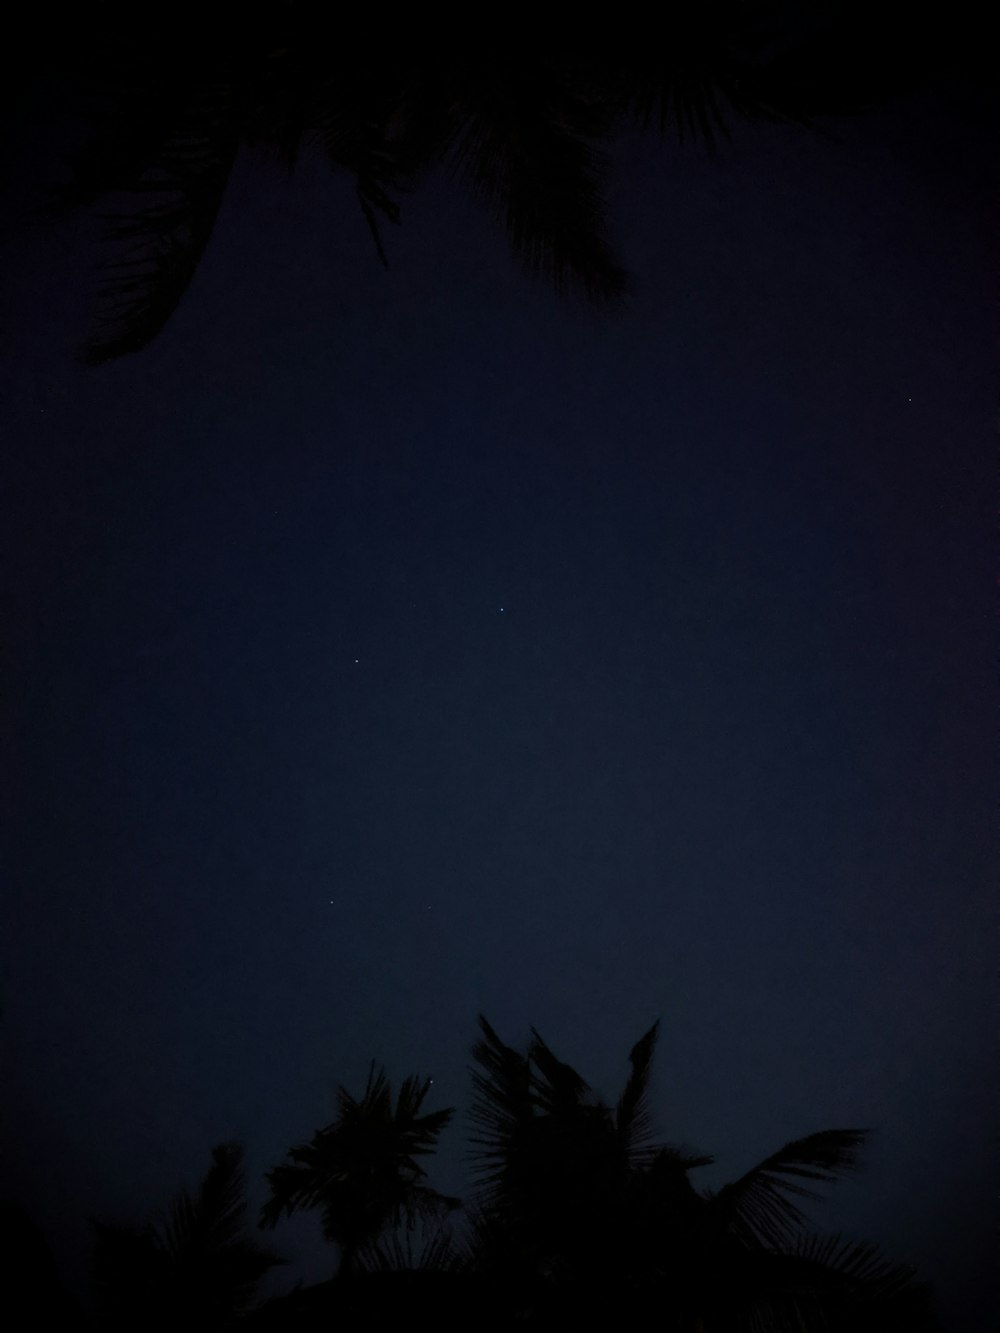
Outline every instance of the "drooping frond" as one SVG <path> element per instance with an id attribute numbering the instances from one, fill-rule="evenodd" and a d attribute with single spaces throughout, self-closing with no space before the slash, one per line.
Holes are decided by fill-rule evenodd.
<path id="1" fill-rule="evenodd" d="M 871 1243 L 811 1235 L 803 1237 L 784 1253 L 760 1251 L 738 1258 L 743 1301 L 762 1327 L 782 1333 L 798 1333 L 802 1328 L 827 1330 L 831 1333 L 941 1333 L 932 1288 L 917 1280 L 911 1267 L 887 1260 Z"/>
<path id="2" fill-rule="evenodd" d="M 93 134 L 69 159 L 70 181 L 52 192 L 53 211 L 67 213 L 109 198 L 104 234 L 107 256 L 99 266 L 98 331 L 80 354 L 93 365 L 143 348 L 161 331 L 183 297 L 209 241 L 235 160 L 245 100 L 238 85 L 249 73 L 220 41 L 193 41 L 184 27 L 150 14 L 137 22 L 123 15 L 110 22 L 110 11 L 90 24 L 82 38 L 77 77 L 85 97 L 80 119 L 91 122 Z"/>
<path id="3" fill-rule="evenodd" d="M 789 1143 L 736 1181 L 724 1187 L 711 1201 L 715 1224 L 748 1243 L 779 1247 L 792 1243 L 807 1219 L 792 1199 L 818 1199 L 821 1194 L 801 1181 L 829 1183 L 856 1170 L 868 1131 L 854 1129 L 823 1131 Z"/>
<path id="4" fill-rule="evenodd" d="M 596 141 L 581 128 L 577 107 L 555 55 L 506 65 L 501 61 L 471 67 L 455 76 L 456 132 L 446 158 L 473 195 L 505 229 L 513 253 L 530 275 L 543 278 L 559 293 L 574 289 L 597 301 L 616 302 L 623 296 L 628 282 L 607 241 L 604 200 L 605 158 Z"/>
<path id="5" fill-rule="evenodd" d="M 104 330 L 83 349 L 82 358 L 92 365 L 143 349 L 162 330 L 187 290 L 211 237 L 236 157 L 239 136 L 232 118 L 228 90 L 221 86 L 200 89 L 172 127 L 169 137 L 138 179 L 126 184 L 133 203 L 106 220 L 106 238 L 112 255 L 99 266 L 103 276 L 99 319 Z"/>
<path id="6" fill-rule="evenodd" d="M 315 79 L 316 90 L 309 104 L 310 133 L 335 171 L 346 171 L 355 178 L 358 201 L 383 266 L 389 267 L 378 219 L 398 224 L 401 216 L 397 195 L 404 187 L 406 174 L 395 146 L 388 142 L 389 125 L 402 98 L 401 75 L 391 68 L 371 68 L 362 62 L 344 66 Z"/>
<path id="7" fill-rule="evenodd" d="M 851 1286 L 868 1300 L 890 1301 L 916 1290 L 926 1291 L 926 1286 L 916 1281 L 915 1271 L 911 1266 L 892 1261 L 884 1256 L 875 1244 L 846 1240 L 839 1235 L 827 1237 L 811 1235 L 800 1239 L 793 1248 L 791 1258 L 801 1264 L 825 1271 L 831 1279 Z"/>

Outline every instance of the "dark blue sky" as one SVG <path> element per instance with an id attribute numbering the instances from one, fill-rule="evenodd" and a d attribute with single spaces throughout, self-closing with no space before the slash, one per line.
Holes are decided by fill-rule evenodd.
<path id="1" fill-rule="evenodd" d="M 370 1060 L 432 1076 L 437 1101 L 463 1111 L 440 1155 L 434 1183 L 462 1194 L 468 1052 L 479 1010 L 516 1043 L 532 1024 L 607 1097 L 618 1092 L 630 1043 L 662 1015 L 655 1103 L 663 1136 L 718 1155 L 701 1182 L 717 1186 L 789 1139 L 824 1127 L 876 1125 L 866 1172 L 816 1215 L 822 1226 L 864 1234 L 936 1280 L 955 1329 L 978 1333 L 997 1218 L 995 815 L 995 610 L 991 542 L 995 489 L 997 156 L 968 93 L 924 97 L 822 137 L 775 126 L 743 131 L 717 159 L 630 139 L 619 144 L 610 212 L 635 295 L 616 317 L 557 300 L 519 275 L 492 225 L 443 179 L 409 198 L 383 273 L 348 188 L 307 164 L 292 187 L 268 167 L 245 163 L 189 299 L 150 351 L 93 372 L 73 364 L 93 256 L 86 227 L 38 224 L 26 212 L 36 162 L 24 160 L 5 236 L 4 494 L 10 654 L 4 734 L 9 808 L 1 987 L 6 1175 L 76 1273 L 88 1215 L 141 1216 L 202 1174 L 216 1141 L 244 1137 L 257 1205 L 264 1171 L 331 1115 L 338 1081 L 360 1090 Z M 280 1281 L 327 1274 L 314 1217 L 275 1237 L 297 1260 Z"/>

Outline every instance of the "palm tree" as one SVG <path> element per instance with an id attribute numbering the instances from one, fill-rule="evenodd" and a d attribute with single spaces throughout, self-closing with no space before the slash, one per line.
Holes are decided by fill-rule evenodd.
<path id="1" fill-rule="evenodd" d="M 176 1196 L 163 1224 L 134 1227 L 92 1222 L 96 1233 L 93 1273 L 104 1323 L 110 1328 L 175 1328 L 180 1324 L 197 1329 L 224 1329 L 235 1323 L 251 1306 L 258 1282 L 272 1267 L 285 1262 L 246 1234 L 246 1207 L 243 1169 L 244 1149 L 239 1143 L 227 1143 L 214 1148 L 212 1163 L 195 1197 L 183 1191 Z"/>
<path id="2" fill-rule="evenodd" d="M 583 31 L 546 42 L 498 32 L 490 42 L 433 32 L 331 34 L 325 9 L 294 3 L 242 11 L 236 20 L 193 34 L 173 17 L 104 4 L 80 18 L 68 62 L 85 71 L 94 136 L 74 160 L 71 185 L 60 193 L 63 208 L 80 208 L 110 195 L 116 201 L 107 227 L 113 254 L 104 269 L 102 331 L 84 351 L 95 364 L 145 347 L 163 329 L 186 292 L 210 239 L 237 157 L 245 149 L 263 149 L 291 169 L 304 149 L 319 149 L 334 170 L 354 179 L 359 206 L 381 260 L 387 262 L 380 224 L 400 221 L 400 198 L 436 165 L 452 171 L 504 227 L 516 258 L 559 290 L 576 288 L 595 300 L 616 301 L 625 292 L 626 276 L 607 239 L 604 194 L 607 149 L 619 128 L 633 122 L 695 137 L 711 149 L 734 116 L 798 117 L 839 108 L 835 85 L 818 102 L 808 73 L 818 47 L 812 29 L 764 0 L 674 4 L 656 41 Z"/>
<path id="3" fill-rule="evenodd" d="M 652 1027 L 631 1050 L 629 1079 L 614 1109 L 597 1099 L 577 1072 L 557 1059 L 535 1030 L 525 1055 L 507 1046 L 482 1016 L 480 1038 L 474 1048 L 474 1163 L 479 1182 L 471 1246 L 480 1272 L 505 1275 L 522 1313 L 625 1315 L 650 1308 L 663 1311 L 671 1328 L 703 1331 L 865 1330 L 869 1333 L 928 1333 L 937 1327 L 930 1296 L 909 1269 L 884 1261 L 874 1246 L 812 1236 L 797 1201 L 819 1198 L 815 1189 L 856 1169 L 866 1130 L 826 1130 L 790 1143 L 718 1193 L 696 1190 L 688 1173 L 713 1161 L 653 1141 L 647 1085 L 658 1026 Z"/>
<path id="4" fill-rule="evenodd" d="M 379 1240 L 392 1227 L 440 1217 L 460 1205 L 458 1200 L 442 1195 L 424 1183 L 427 1175 L 417 1159 L 434 1151 L 438 1137 L 453 1116 L 453 1108 L 420 1114 L 432 1080 L 404 1079 L 393 1105 L 392 1091 L 384 1073 L 372 1064 L 363 1098 L 355 1099 L 343 1086 L 337 1090 L 338 1114 L 333 1122 L 315 1133 L 309 1143 L 290 1148 L 287 1160 L 267 1173 L 272 1195 L 262 1210 L 261 1226 L 273 1227 L 281 1217 L 301 1208 L 321 1208 L 324 1236 L 341 1250 L 340 1274 L 347 1276 L 356 1270 L 360 1254 Z"/>

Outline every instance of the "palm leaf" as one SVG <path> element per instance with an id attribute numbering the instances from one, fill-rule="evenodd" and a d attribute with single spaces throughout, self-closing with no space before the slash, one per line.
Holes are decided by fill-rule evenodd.
<path id="1" fill-rule="evenodd" d="M 634 69 L 629 74 L 630 91 L 626 99 L 627 109 L 645 130 L 655 124 L 663 138 L 675 133 L 679 141 L 700 140 L 711 154 L 715 152 L 720 138 L 730 139 L 727 99 L 717 71 L 697 64 L 687 66 L 668 63 L 658 67 Z"/>
<path id="2" fill-rule="evenodd" d="M 236 155 L 243 98 L 238 94 L 230 60 L 214 41 L 192 42 L 188 33 L 153 17 L 140 23 L 111 23 L 107 14 L 88 35 L 80 63 L 87 106 L 82 115 L 93 122 L 92 138 L 70 157 L 70 182 L 52 193 L 53 212 L 73 211 L 112 195 L 114 209 L 106 219 L 104 237 L 109 256 L 99 265 L 98 332 L 81 351 L 82 358 L 93 365 L 143 348 L 162 330 L 186 291 L 208 244 Z"/>
<path id="3" fill-rule="evenodd" d="M 570 1066 L 559 1060 L 546 1044 L 536 1029 L 531 1028 L 532 1040 L 529 1048 L 528 1061 L 539 1071 L 531 1079 L 534 1104 L 542 1114 L 559 1115 L 582 1105 L 590 1093 L 590 1088 L 580 1075 Z"/>
<path id="4" fill-rule="evenodd" d="M 839 1234 L 830 1237 L 806 1236 L 798 1242 L 790 1257 L 792 1261 L 825 1273 L 830 1279 L 850 1286 L 870 1300 L 891 1300 L 916 1289 L 926 1290 L 923 1284 L 916 1282 L 914 1268 L 887 1259 L 874 1244 L 843 1239 Z"/>
<path id="5" fill-rule="evenodd" d="M 637 1165 L 655 1150 L 651 1142 L 653 1130 L 652 1119 L 648 1103 L 648 1090 L 653 1056 L 659 1029 L 659 1020 L 635 1044 L 629 1054 L 630 1074 L 616 1107 L 615 1122 L 619 1139 L 630 1161 Z"/>
<path id="6" fill-rule="evenodd" d="M 388 143 L 387 129 L 403 96 L 398 77 L 391 69 L 374 70 L 357 65 L 316 80 L 316 90 L 310 101 L 310 131 L 335 171 L 345 170 L 355 177 L 358 200 L 383 266 L 389 267 L 379 224 L 380 217 L 398 225 L 400 221 L 400 208 L 395 196 L 403 187 L 403 176 L 395 146 Z"/>
<path id="7" fill-rule="evenodd" d="M 164 327 L 187 290 L 210 239 L 236 157 L 238 138 L 226 87 L 212 87 L 202 90 L 142 176 L 130 184 L 131 193 L 150 200 L 144 207 L 127 209 L 106 219 L 106 239 L 113 248 L 113 257 L 100 265 L 105 276 L 100 294 L 99 322 L 104 329 L 83 348 L 82 357 L 92 365 L 145 348 Z"/>
<path id="8" fill-rule="evenodd" d="M 740 1301 L 765 1328 L 797 1333 L 802 1328 L 827 1330 L 831 1333 L 939 1333 L 940 1328 L 933 1293 L 928 1285 L 916 1280 L 913 1268 L 887 1260 L 875 1245 L 835 1237 L 808 1236 L 801 1239 L 786 1253 L 758 1252 L 741 1264 Z"/>
<path id="9" fill-rule="evenodd" d="M 718 0 L 696 8 L 675 6 L 670 16 L 671 27 L 667 39 L 641 47 L 633 42 L 611 66 L 610 87 L 617 89 L 621 109 L 646 129 L 656 126 L 663 138 L 673 135 L 680 141 L 700 142 L 712 155 L 722 140 L 730 140 L 733 120 L 793 121 L 812 128 L 805 100 L 790 98 L 771 72 L 775 59 L 773 40 L 799 47 L 794 34 L 799 23 L 789 14 L 777 19 L 769 6 L 748 6 L 737 0 Z"/>
<path id="10" fill-rule="evenodd" d="M 559 294 L 575 287 L 596 301 L 615 302 L 626 292 L 626 278 L 607 241 L 603 191 L 606 169 L 604 156 L 581 125 L 581 115 L 557 61 L 551 58 L 470 66 L 455 88 L 455 133 L 445 158 L 472 194 L 504 226 L 511 249 L 530 275 L 544 278 Z"/>
<path id="11" fill-rule="evenodd" d="M 242 1145 L 229 1142 L 213 1149 L 213 1162 L 195 1197 L 183 1190 L 173 1200 L 162 1227 L 130 1228 L 96 1225 L 95 1273 L 105 1311 L 130 1326 L 158 1319 L 165 1323 L 185 1320 L 221 1326 L 243 1314 L 251 1304 L 258 1282 L 271 1268 L 285 1261 L 245 1234 L 246 1211 Z"/>
<path id="12" fill-rule="evenodd" d="M 441 1273 L 455 1273 L 467 1267 L 468 1261 L 456 1246 L 449 1231 L 443 1226 L 439 1226 L 419 1246 L 415 1246 L 410 1230 L 402 1237 L 398 1232 L 363 1249 L 359 1257 L 362 1268 L 371 1273 L 404 1272 L 415 1271 Z"/>
<path id="13" fill-rule="evenodd" d="M 711 1201 L 714 1223 L 748 1243 L 779 1247 L 789 1243 L 806 1223 L 806 1218 L 792 1198 L 815 1199 L 822 1197 L 814 1188 L 798 1183 L 803 1180 L 829 1183 L 856 1170 L 859 1164 L 859 1156 L 869 1130 L 825 1130 L 789 1143 L 736 1181 L 724 1187 Z"/>
<path id="14" fill-rule="evenodd" d="M 403 1081 L 398 1094 L 394 1118 L 410 1156 L 426 1155 L 434 1150 L 437 1138 L 453 1117 L 454 1108 L 447 1108 L 421 1115 L 419 1113 L 432 1085 L 432 1079 L 421 1080 L 415 1076 L 411 1076 Z"/>
<path id="15" fill-rule="evenodd" d="M 472 1056 L 481 1068 L 471 1070 L 475 1096 L 469 1116 L 476 1128 L 471 1137 L 473 1148 L 470 1155 L 482 1189 L 488 1194 L 499 1188 L 508 1165 L 513 1147 L 531 1121 L 534 1111 L 532 1076 L 529 1059 L 504 1044 L 484 1016 L 480 1015 L 478 1021 L 483 1036 L 473 1045 Z"/>
<path id="16" fill-rule="evenodd" d="M 213 1151 L 213 1161 L 194 1200 L 183 1190 L 174 1200 L 163 1230 L 164 1246 L 175 1260 L 195 1241 L 202 1247 L 222 1248 L 238 1239 L 245 1220 L 245 1184 L 242 1167 L 244 1152 L 242 1145 L 234 1142 L 217 1146 Z"/>

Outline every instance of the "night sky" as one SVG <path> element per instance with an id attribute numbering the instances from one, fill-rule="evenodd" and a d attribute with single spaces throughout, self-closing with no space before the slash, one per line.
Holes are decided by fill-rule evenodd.
<path id="1" fill-rule="evenodd" d="M 480 1010 L 515 1045 L 532 1025 L 607 1098 L 618 1094 L 632 1042 L 661 1016 L 654 1103 L 662 1136 L 718 1156 L 697 1181 L 717 1187 L 790 1139 L 827 1127 L 874 1126 L 866 1171 L 814 1214 L 820 1227 L 870 1238 L 935 1281 L 954 1330 L 986 1333 L 998 1208 L 994 559 L 998 166 L 996 144 L 970 88 L 925 93 L 861 120 L 742 128 L 716 157 L 635 137 L 617 143 L 609 204 L 616 246 L 634 279 L 625 310 L 605 314 L 523 277 L 497 228 L 443 175 L 407 198 L 382 270 L 349 185 L 306 160 L 291 186 L 268 164 L 242 162 L 202 270 L 176 318 L 148 351 L 94 371 L 73 361 L 89 316 L 95 256 L 91 224 L 41 222 L 30 210 L 59 108 L 46 110 L 18 153 L 3 221 L 3 503 L 6 844 L 0 993 L 5 1191 L 28 1205 L 73 1284 L 85 1270 L 88 1216 L 143 1218 L 205 1172 L 213 1143 L 243 1137 L 256 1209 L 267 1169 L 333 1115 L 336 1084 L 361 1092 L 370 1061 L 433 1077 L 433 1104 L 460 1108 L 431 1172 L 439 1189 L 465 1194 L 469 1050 Z M 273 1289 L 328 1276 L 335 1264 L 309 1215 L 273 1237 L 292 1259 Z"/>

